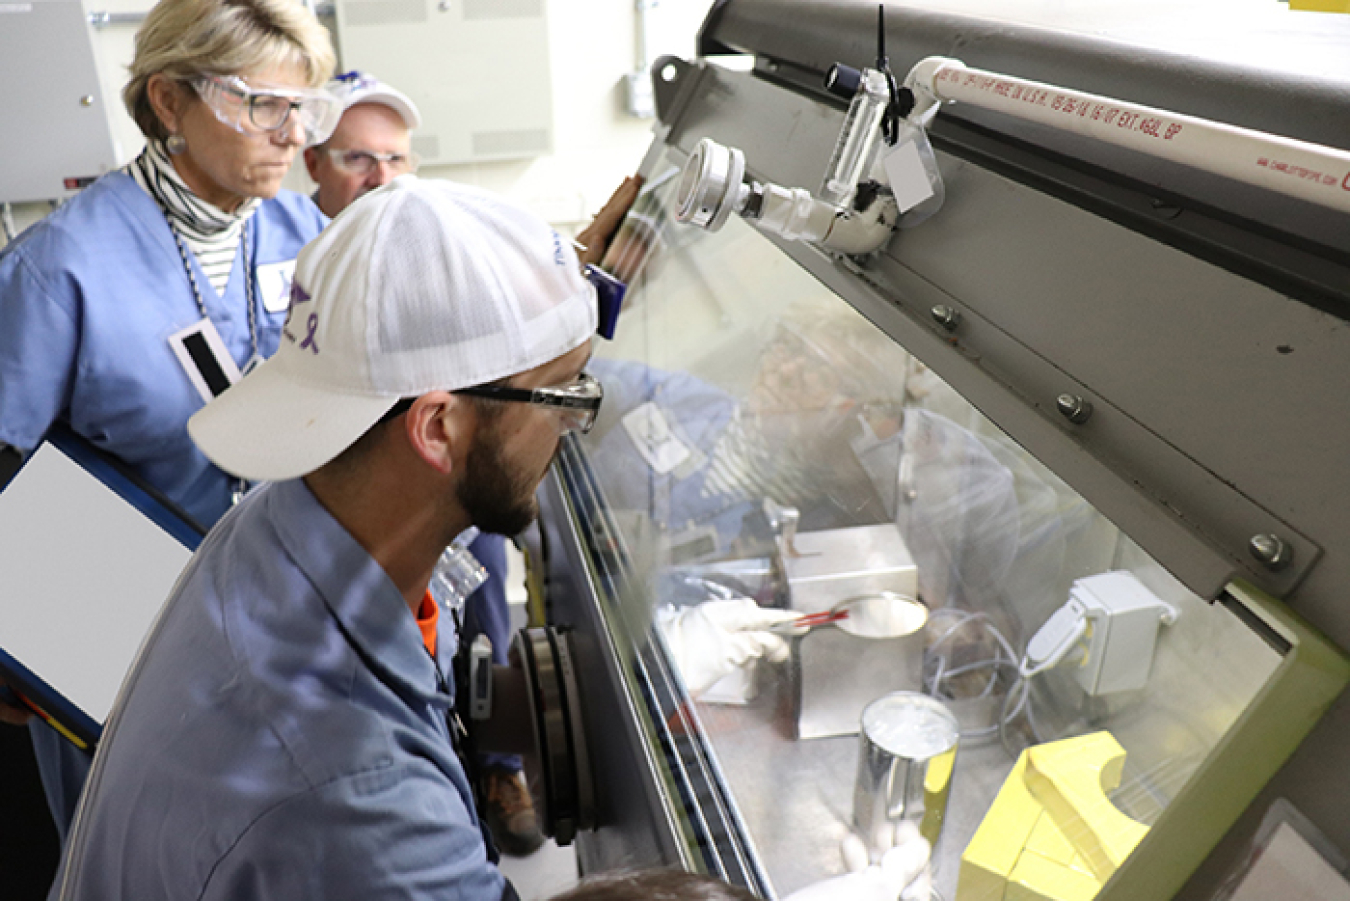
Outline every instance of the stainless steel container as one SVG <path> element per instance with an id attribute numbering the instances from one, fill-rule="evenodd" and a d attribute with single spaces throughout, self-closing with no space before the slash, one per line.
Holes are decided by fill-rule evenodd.
<path id="1" fill-rule="evenodd" d="M 959 723 L 941 702 L 920 693 L 899 691 L 873 701 L 862 713 L 859 762 L 854 795 L 854 824 L 874 860 L 893 844 L 896 826 L 906 820 L 916 823 L 920 833 L 936 848 L 946 810 L 959 736 Z"/>
<path id="2" fill-rule="evenodd" d="M 848 616 L 829 625 L 819 626 L 791 641 L 794 737 L 802 739 L 857 734 L 863 709 L 876 698 L 896 690 L 920 688 L 927 608 L 920 602 L 895 592 L 883 591 L 835 604 L 833 610 Z"/>
<path id="3" fill-rule="evenodd" d="M 843 601 L 887 590 L 911 597 L 917 597 L 917 568 L 897 528 L 893 523 L 875 525 L 804 532 L 786 529 L 780 542 L 782 563 L 789 591 L 791 608 L 806 614 L 832 609 Z"/>

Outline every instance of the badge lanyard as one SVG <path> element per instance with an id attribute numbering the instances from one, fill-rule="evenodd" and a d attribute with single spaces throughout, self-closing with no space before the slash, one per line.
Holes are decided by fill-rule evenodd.
<path id="1" fill-rule="evenodd" d="M 255 305 L 256 295 L 249 252 L 248 231 L 248 220 L 241 225 L 240 252 L 243 257 L 243 265 L 251 354 L 242 373 L 247 375 L 260 361 Z M 166 217 L 189 282 L 196 305 L 204 321 L 211 322 L 189 259 L 185 242 L 171 218 Z M 231 496 L 231 505 L 237 504 L 249 487 L 245 479 L 236 479 L 234 483 Z"/>
<path id="2" fill-rule="evenodd" d="M 249 254 L 248 231 L 248 220 L 242 224 L 240 240 L 240 252 L 243 256 L 243 267 L 244 273 L 251 355 L 243 370 L 244 375 L 252 370 L 260 361 L 255 307 L 256 293 Z M 200 290 L 188 258 L 188 252 L 184 241 L 173 221 L 169 219 L 170 228 L 193 293 L 196 305 L 203 319 L 210 320 Z"/>

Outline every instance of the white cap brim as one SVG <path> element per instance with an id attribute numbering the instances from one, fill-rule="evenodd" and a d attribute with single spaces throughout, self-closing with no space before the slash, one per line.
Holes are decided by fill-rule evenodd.
<path id="1" fill-rule="evenodd" d="M 319 469 L 349 447 L 399 401 L 398 397 L 345 394 L 304 384 L 288 376 L 274 357 L 192 416 L 188 422 L 188 433 L 199 448 L 219 468 L 235 476 L 256 481 L 275 481 L 300 477 Z"/>
<path id="2" fill-rule="evenodd" d="M 409 130 L 415 130 L 421 126 L 421 119 L 418 111 L 408 98 L 400 92 L 383 87 L 365 92 L 356 91 L 344 107 L 348 109 L 356 105 L 371 103 L 383 105 L 395 111 L 403 120 Z"/>

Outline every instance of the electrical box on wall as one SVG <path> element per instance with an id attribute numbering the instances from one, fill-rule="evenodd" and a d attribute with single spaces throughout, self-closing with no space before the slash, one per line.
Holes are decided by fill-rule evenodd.
<path id="1" fill-rule="evenodd" d="M 26 0 L 22 2 L 0 2 L 0 82 L 8 87 L 0 96 L 0 202 L 26 202 L 61 199 L 69 196 L 115 166 L 114 141 L 100 86 L 89 25 L 80 0 Z"/>
<path id="2" fill-rule="evenodd" d="M 545 0 L 338 0 L 335 7 L 342 68 L 367 71 L 409 95 L 418 104 L 424 123 L 414 134 L 413 147 L 429 165 L 537 157 L 553 150 L 553 103 Z"/>

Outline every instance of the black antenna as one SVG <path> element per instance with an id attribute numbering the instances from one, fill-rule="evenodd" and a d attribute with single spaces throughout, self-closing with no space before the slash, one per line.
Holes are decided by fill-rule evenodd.
<path id="1" fill-rule="evenodd" d="M 884 3 L 878 4 L 878 19 L 877 54 L 876 71 L 887 71 L 889 64 L 886 54 L 885 47 L 885 40 Z"/>

